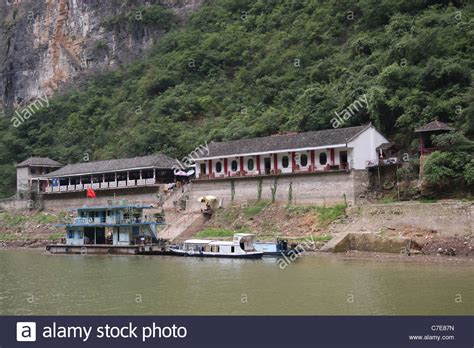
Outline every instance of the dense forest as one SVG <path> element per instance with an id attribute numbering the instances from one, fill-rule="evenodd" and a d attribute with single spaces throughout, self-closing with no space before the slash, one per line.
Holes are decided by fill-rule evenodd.
<path id="1" fill-rule="evenodd" d="M 206 141 L 258 136 L 287 131 L 305 131 L 331 128 L 332 117 L 365 94 L 369 105 L 350 118 L 344 126 L 358 125 L 372 122 L 386 135 L 409 151 L 414 151 L 416 146 L 415 128 L 436 118 L 453 126 L 470 139 L 474 134 L 474 89 L 472 70 L 474 66 L 474 1 L 385 0 L 307 0 L 215 0 L 209 2 L 190 16 L 185 25 L 174 25 L 169 15 L 149 16 L 146 21 L 166 21 L 166 27 L 171 29 L 160 41 L 149 56 L 112 71 L 96 73 L 79 87 L 58 92 L 47 107 L 36 113 L 20 126 L 14 127 L 11 119 L 15 110 L 6 110 L 0 122 L 0 195 L 7 196 L 15 192 L 15 163 L 33 155 L 50 157 L 64 163 L 80 161 L 86 156 L 93 160 L 131 156 L 162 152 L 179 158 Z M 122 19 L 128 21 L 130 30 L 140 30 L 140 24 L 131 17 Z M 116 25 L 120 19 L 104 18 L 104 25 Z"/>

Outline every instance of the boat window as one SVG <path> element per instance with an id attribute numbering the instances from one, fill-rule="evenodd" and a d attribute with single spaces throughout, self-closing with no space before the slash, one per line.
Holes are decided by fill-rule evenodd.
<path id="1" fill-rule="evenodd" d="M 323 152 L 323 154 L 322 152 L 319 156 L 319 161 L 321 165 L 325 165 L 327 162 L 327 154 Z"/>
<path id="2" fill-rule="evenodd" d="M 300 157 L 300 162 L 301 166 L 306 166 L 308 162 L 308 158 L 306 154 L 302 154 Z"/>
<path id="3" fill-rule="evenodd" d="M 231 246 L 231 253 L 234 253 L 235 249 L 235 247 L 233 246 Z"/>
<path id="4" fill-rule="evenodd" d="M 77 236 L 78 239 L 83 239 L 83 232 L 82 231 L 78 231 Z"/>
<path id="5" fill-rule="evenodd" d="M 235 160 L 231 162 L 231 170 L 233 171 L 237 171 L 238 165 L 236 160 Z"/>
<path id="6" fill-rule="evenodd" d="M 248 170 L 252 171 L 254 168 L 254 161 L 253 159 L 249 159 L 247 163 Z"/>
<path id="7" fill-rule="evenodd" d="M 216 165 L 216 172 L 219 173 L 222 171 L 222 164 L 221 162 L 217 162 Z"/>
<path id="8" fill-rule="evenodd" d="M 282 164 L 283 168 L 288 168 L 289 164 L 289 160 L 288 156 L 283 156 L 282 159 Z"/>
<path id="9" fill-rule="evenodd" d="M 68 238 L 73 239 L 74 237 L 74 231 L 73 229 L 69 229 L 68 232 Z"/>

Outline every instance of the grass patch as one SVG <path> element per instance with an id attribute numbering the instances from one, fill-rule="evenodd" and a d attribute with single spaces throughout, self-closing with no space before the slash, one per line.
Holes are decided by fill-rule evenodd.
<path id="1" fill-rule="evenodd" d="M 290 205 L 286 206 L 288 213 L 301 214 L 305 214 L 310 212 L 314 210 L 316 208 L 313 206 L 303 206 Z"/>
<path id="2" fill-rule="evenodd" d="M 311 241 L 320 242 L 324 242 L 328 241 L 332 239 L 332 236 L 328 235 L 314 236 L 310 236 L 294 238 L 288 238 L 288 241 L 291 242 L 313 242 Z"/>
<path id="3" fill-rule="evenodd" d="M 239 216 L 240 213 L 238 209 L 230 207 L 231 208 L 224 209 L 222 212 L 218 210 L 216 216 L 217 216 L 222 219 L 222 220 L 228 224 L 230 224 L 234 222 Z"/>
<path id="4" fill-rule="evenodd" d="M 217 228 L 209 228 L 201 231 L 196 234 L 197 239 L 198 238 L 217 238 L 232 237 L 236 233 L 245 233 L 249 232 L 245 229 L 233 230 L 229 229 Z"/>
<path id="5" fill-rule="evenodd" d="M 392 197 L 385 197 L 380 200 L 380 203 L 384 204 L 388 204 L 396 202 L 396 200 Z"/>
<path id="6" fill-rule="evenodd" d="M 8 234 L 0 234 L 0 241 L 24 241 L 32 239 L 33 238 L 27 235 Z"/>
<path id="7" fill-rule="evenodd" d="M 42 224 L 48 224 L 57 223 L 59 222 L 59 218 L 57 216 L 41 212 L 40 212 L 34 216 L 34 219 L 37 223 Z"/>
<path id="8" fill-rule="evenodd" d="M 327 207 L 326 206 L 316 207 L 316 210 L 320 223 L 326 225 L 335 220 L 343 216 L 345 216 L 345 213 L 346 205 L 342 204 L 338 204 L 333 206 Z"/>
<path id="9" fill-rule="evenodd" d="M 0 213 L 0 223 L 6 226 L 7 227 L 20 227 L 24 225 L 28 218 L 27 217 L 22 215 L 17 214 L 5 213 Z"/>
<path id="10" fill-rule="evenodd" d="M 258 201 L 253 204 L 245 208 L 244 213 L 247 217 L 251 217 L 256 215 L 258 214 L 265 208 L 269 205 L 269 202 L 263 201 Z"/>
<path id="11" fill-rule="evenodd" d="M 425 197 L 423 197 L 419 199 L 419 202 L 422 203 L 437 203 L 438 201 L 437 199 Z"/>
<path id="12" fill-rule="evenodd" d="M 64 237 L 64 233 L 55 233 L 48 236 L 49 241 L 50 240 L 56 240 L 60 239 Z"/>

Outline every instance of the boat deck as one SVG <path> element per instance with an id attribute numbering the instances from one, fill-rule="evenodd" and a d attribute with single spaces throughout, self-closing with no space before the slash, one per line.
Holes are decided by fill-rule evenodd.
<path id="1" fill-rule="evenodd" d="M 104 254 L 127 255 L 169 255 L 170 253 L 163 244 L 135 245 L 80 245 L 52 244 L 46 245 L 46 250 L 53 254 L 79 254 L 83 255 L 92 254 Z"/>

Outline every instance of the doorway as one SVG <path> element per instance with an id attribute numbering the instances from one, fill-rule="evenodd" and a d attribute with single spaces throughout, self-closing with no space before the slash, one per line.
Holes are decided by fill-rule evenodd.
<path id="1" fill-rule="evenodd" d="M 204 175 L 206 174 L 206 165 L 205 163 L 201 163 L 200 166 L 200 173 Z"/>
<path id="2" fill-rule="evenodd" d="M 270 174 L 271 172 L 271 158 L 267 157 L 265 158 L 264 159 L 264 164 L 265 170 L 265 174 Z"/>
<path id="3" fill-rule="evenodd" d="M 340 160 L 340 164 L 341 168 L 347 168 L 347 161 L 348 159 L 347 155 L 347 151 L 341 151 L 339 154 Z"/>
<path id="4" fill-rule="evenodd" d="M 85 227 L 84 230 L 85 244 L 106 244 L 105 228 L 101 227 Z"/>

